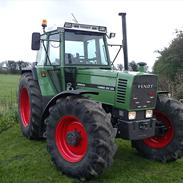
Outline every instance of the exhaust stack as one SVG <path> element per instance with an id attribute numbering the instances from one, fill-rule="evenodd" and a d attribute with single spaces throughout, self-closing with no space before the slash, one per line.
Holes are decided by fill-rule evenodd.
<path id="1" fill-rule="evenodd" d="M 122 29 L 123 37 L 122 44 L 123 48 L 124 60 L 124 69 L 127 70 L 128 70 L 128 53 L 127 44 L 127 40 L 126 25 L 126 13 L 120 13 L 117 15 L 121 16 L 122 20 Z"/>

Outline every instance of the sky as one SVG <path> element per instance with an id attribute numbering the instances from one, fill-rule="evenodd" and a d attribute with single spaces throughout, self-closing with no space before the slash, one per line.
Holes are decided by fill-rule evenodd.
<path id="1" fill-rule="evenodd" d="M 183 30 L 183 0 L 0 0 L 0 61 L 9 60 L 13 60 L 17 61 L 20 60 L 32 62 L 36 61 L 36 51 L 31 51 L 31 36 L 32 32 L 42 32 L 41 23 L 43 18 L 48 20 L 48 27 L 52 27 L 63 26 L 65 21 L 73 22 L 73 13 L 79 23 L 99 25 L 107 26 L 109 32 L 115 32 L 116 36 L 113 40 L 109 40 L 109 43 L 117 44 L 121 44 L 122 40 L 121 26 L 121 19 L 118 15 L 119 12 L 127 12 L 127 29 L 128 49 L 129 61 L 146 62 L 150 69 L 159 55 L 154 51 L 161 50 L 169 45 L 174 37 L 175 39 L 175 29 Z M 111 60 L 113 60 L 116 52 L 116 48 L 110 48 Z M 123 56 L 121 52 L 115 64 L 123 63 Z"/>

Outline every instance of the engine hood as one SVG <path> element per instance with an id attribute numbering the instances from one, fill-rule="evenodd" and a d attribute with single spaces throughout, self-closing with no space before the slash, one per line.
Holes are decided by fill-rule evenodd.
<path id="1" fill-rule="evenodd" d="M 85 75 L 96 76 L 111 77 L 116 78 L 118 74 L 118 72 L 113 70 L 99 69 L 78 69 L 77 73 L 80 74 Z"/>
<path id="2" fill-rule="evenodd" d="M 114 70 L 98 69 L 78 69 L 77 72 L 80 76 L 80 74 L 83 75 L 98 76 L 106 77 L 117 78 L 117 77 L 127 79 L 125 78 L 131 79 L 129 78 L 133 79 L 136 76 L 142 75 L 146 76 L 147 75 L 152 75 L 154 74 L 140 72 L 124 71 L 123 72 L 121 71 Z"/>
<path id="3" fill-rule="evenodd" d="M 146 108 L 150 108 L 154 106 L 155 100 L 155 96 L 153 102 L 151 102 L 152 106 L 145 105 L 146 99 L 149 101 L 148 97 L 150 96 L 145 97 L 145 100 L 142 100 L 145 93 L 152 93 L 151 89 L 152 91 L 153 89 L 153 93 L 156 93 L 157 88 L 155 87 L 157 86 L 156 81 L 157 80 L 155 75 L 147 73 L 137 72 L 121 71 L 97 69 L 78 69 L 77 74 L 76 84 L 77 88 L 75 89 L 80 89 L 99 92 L 99 95 L 95 96 L 95 100 L 111 105 L 115 106 L 114 107 L 128 110 L 133 109 L 137 109 L 141 110 L 140 105 L 136 106 L 137 105 L 133 105 L 132 100 L 133 98 L 137 98 L 136 96 L 137 94 L 138 98 L 143 101 L 143 109 Z"/>

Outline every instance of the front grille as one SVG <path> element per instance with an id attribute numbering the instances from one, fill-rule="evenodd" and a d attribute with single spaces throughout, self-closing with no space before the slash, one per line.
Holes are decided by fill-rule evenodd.
<path id="1" fill-rule="evenodd" d="M 127 80 L 123 79 L 119 79 L 118 82 L 117 97 L 117 102 L 119 103 L 123 103 L 124 105 L 125 101 L 126 95 L 127 84 Z"/>
<path id="2" fill-rule="evenodd" d="M 145 75 L 139 75 L 135 76 L 135 77 L 133 81 L 132 90 L 131 103 L 130 108 L 133 109 L 141 109 L 150 108 L 154 108 L 156 103 L 157 83 L 157 76 L 153 75 L 149 75 L 147 74 Z"/>

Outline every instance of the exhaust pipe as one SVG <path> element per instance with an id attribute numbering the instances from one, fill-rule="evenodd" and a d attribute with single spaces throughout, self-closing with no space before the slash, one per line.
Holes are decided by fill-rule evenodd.
<path id="1" fill-rule="evenodd" d="M 122 29 L 123 37 L 122 44 L 123 48 L 124 60 L 124 68 L 127 72 L 128 68 L 128 53 L 127 44 L 127 40 L 126 25 L 126 13 L 120 13 L 117 15 L 121 16 L 122 20 Z"/>

